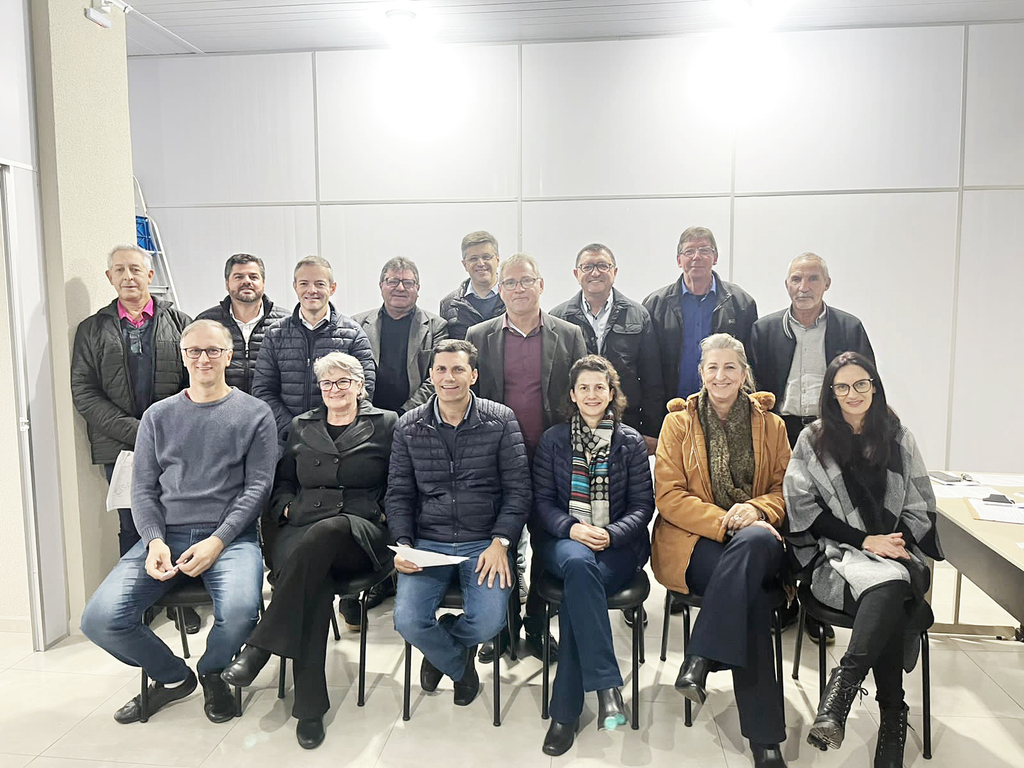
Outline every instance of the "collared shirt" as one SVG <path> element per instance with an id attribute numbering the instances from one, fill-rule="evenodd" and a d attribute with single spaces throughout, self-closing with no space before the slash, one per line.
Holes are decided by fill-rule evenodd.
<path id="1" fill-rule="evenodd" d="M 117 309 L 119 318 L 126 321 L 136 328 L 140 328 L 150 319 L 155 315 L 155 300 L 151 297 L 144 307 L 138 319 L 133 318 L 121 302 L 117 301 Z"/>
<path id="2" fill-rule="evenodd" d="M 323 318 L 314 325 L 309 323 L 300 308 L 299 316 L 303 326 L 309 330 L 315 330 L 329 321 L 330 317 L 330 308 Z"/>
<path id="3" fill-rule="evenodd" d="M 515 326 L 506 313 L 503 323 L 505 337 L 504 354 L 504 403 L 513 411 L 520 426 L 529 457 L 531 458 L 544 430 L 543 392 L 541 380 L 542 362 L 542 320 L 528 335 Z"/>
<path id="4" fill-rule="evenodd" d="M 700 359 L 700 342 L 711 334 L 712 317 L 717 301 L 717 281 L 713 275 L 710 291 L 701 296 L 694 295 L 687 287 L 684 279 L 680 279 L 681 289 L 680 302 L 683 324 L 683 329 L 676 396 L 685 398 L 701 389 L 702 384 L 698 370 Z"/>
<path id="5" fill-rule="evenodd" d="M 441 415 L 438 403 L 438 398 L 434 398 L 433 410 L 438 434 L 448 451 L 451 459 L 455 458 L 455 443 L 457 431 L 466 424 L 473 407 L 474 399 L 471 393 L 470 400 L 462 419 L 458 425 L 451 425 L 444 421 Z"/>
<path id="6" fill-rule="evenodd" d="M 825 334 L 827 322 L 827 308 L 823 305 L 822 311 L 810 327 L 805 327 L 793 317 L 790 310 L 785 311 L 784 320 L 788 334 L 795 339 L 796 345 L 780 408 L 781 414 L 805 417 L 818 416 L 819 399 L 827 363 L 825 352 Z"/>
<path id="7" fill-rule="evenodd" d="M 464 297 L 483 317 L 487 318 L 493 316 L 495 308 L 500 301 L 497 282 L 483 297 L 478 296 L 472 287 L 471 280 L 466 286 Z"/>
<path id="8" fill-rule="evenodd" d="M 601 309 L 595 314 L 592 311 L 590 305 L 585 296 L 581 293 L 580 299 L 581 307 L 584 316 L 593 329 L 596 336 L 598 352 L 602 353 L 609 326 L 610 313 L 613 303 L 613 295 L 611 292 Z"/>
<path id="9" fill-rule="evenodd" d="M 239 328 L 243 336 L 244 342 L 247 348 L 252 333 L 257 324 L 263 319 L 265 313 L 263 303 L 261 300 L 259 312 L 255 318 L 248 322 L 242 322 L 234 315 L 233 306 L 229 306 L 229 312 L 231 317 Z"/>

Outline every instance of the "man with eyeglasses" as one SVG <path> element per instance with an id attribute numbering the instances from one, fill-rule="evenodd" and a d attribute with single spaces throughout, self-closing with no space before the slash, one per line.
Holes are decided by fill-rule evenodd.
<path id="1" fill-rule="evenodd" d="M 528 455 L 531 460 L 544 430 L 560 420 L 560 411 L 569 390 L 569 372 L 574 362 L 588 353 L 582 331 L 576 326 L 542 311 L 539 304 L 544 284 L 536 259 L 526 254 L 515 254 L 500 264 L 498 284 L 501 297 L 506 307 L 506 315 L 488 320 L 469 329 L 467 339 L 479 349 L 479 376 L 475 387 L 481 397 L 502 403 L 511 408 L 521 428 Z M 528 649 L 540 657 L 542 649 L 543 603 L 533 588 L 540 573 L 533 568 L 524 624 Z M 525 568 L 527 538 L 524 534 L 520 547 L 519 566 L 521 573 Z M 481 662 L 491 660 L 492 644 L 487 643 L 481 650 Z"/>
<path id="2" fill-rule="evenodd" d="M 713 233 L 706 227 L 690 227 L 681 234 L 677 247 L 677 265 L 683 272 L 676 281 L 650 294 L 643 302 L 651 317 L 661 352 L 663 378 L 667 398 L 686 397 L 700 390 L 701 382 L 698 372 L 701 340 L 714 333 L 725 332 L 740 340 L 749 351 L 752 325 L 758 319 L 755 300 L 737 285 L 724 281 L 713 269 L 718 259 L 718 249 Z"/>
<path id="3" fill-rule="evenodd" d="M 332 351 L 345 352 L 359 360 L 365 372 L 365 391 L 371 399 L 374 392 L 376 365 L 366 333 L 350 318 L 338 312 L 329 300 L 337 288 L 330 262 L 320 256 L 310 255 L 299 260 L 293 272 L 293 284 L 298 300 L 292 314 L 279 321 L 267 331 L 257 361 L 252 393 L 270 406 L 277 422 L 281 444 L 285 443 L 292 419 L 316 406 L 320 399 L 313 367 L 315 360 Z"/>
<path id="4" fill-rule="evenodd" d="M 650 454 L 654 453 L 664 414 L 665 398 L 659 350 L 650 315 L 644 307 L 613 288 L 618 270 L 615 257 L 608 246 L 596 243 L 584 246 L 577 255 L 573 273 L 582 288 L 576 296 L 552 309 L 549 314 L 577 325 L 583 332 L 589 354 L 600 354 L 612 363 L 619 375 L 623 392 L 629 402 L 621 420 L 643 434 Z"/>
<path id="5" fill-rule="evenodd" d="M 196 318 L 217 320 L 231 331 L 234 343 L 231 363 L 226 372 L 228 384 L 250 394 L 255 371 L 255 366 L 266 330 L 288 314 L 287 310 L 271 301 L 265 294 L 265 265 L 261 258 L 246 253 L 237 253 L 229 257 L 224 265 L 225 283 L 228 294 L 219 304 L 200 313 Z"/>
<path id="6" fill-rule="evenodd" d="M 204 714 L 214 723 L 230 722 L 235 716 L 235 699 L 221 675 L 255 625 L 261 601 L 263 570 L 256 521 L 272 487 L 277 453 L 276 424 L 267 404 L 227 384 L 224 375 L 232 356 L 233 339 L 227 328 L 213 320 L 198 320 L 182 329 L 179 354 L 191 376 L 188 388 L 151 406 L 142 417 L 135 446 L 132 486 L 132 513 L 141 538 L 122 558 L 91 597 L 83 613 L 81 627 L 86 636 L 117 659 L 143 669 L 152 680 L 148 694 L 148 714 L 190 694 L 200 681 L 204 692 Z M 194 579 L 201 579 L 213 601 L 214 621 L 195 673 L 142 620 L 143 613 L 167 592 Z M 136 695 L 113 715 L 122 724 L 138 722 L 142 715 L 140 697 Z"/>
<path id="7" fill-rule="evenodd" d="M 73 346 L 71 369 L 71 389 L 74 406 L 86 421 L 93 464 L 104 466 L 108 483 L 121 451 L 133 451 L 143 413 L 154 403 L 179 392 L 189 383 L 178 346 L 182 329 L 191 321 L 187 315 L 173 307 L 170 301 L 152 296 L 148 290 L 154 276 L 152 255 L 135 245 L 118 245 L 107 256 L 106 277 L 117 293 L 117 298 L 78 325 Z M 123 556 L 139 539 L 129 508 L 119 509 L 119 553 Z M 199 631 L 198 616 L 185 621 L 190 630 Z"/>
<path id="8" fill-rule="evenodd" d="M 414 262 L 401 256 L 387 261 L 381 270 L 379 284 L 383 304 L 378 308 L 362 312 L 353 316 L 368 338 L 377 369 L 373 403 L 376 407 L 403 413 L 427 401 L 433 390 L 429 377 L 429 362 L 431 354 L 438 342 L 448 337 L 447 323 L 439 317 L 416 306 L 420 284 L 418 268 Z"/>
<path id="9" fill-rule="evenodd" d="M 485 231 L 476 231 L 465 235 L 461 245 L 463 267 L 469 276 L 460 286 L 440 301 L 440 315 L 448 324 L 448 336 L 454 339 L 465 339 L 469 328 L 486 320 L 499 316 L 505 312 L 505 306 L 497 287 L 499 263 L 498 244 L 493 235 Z"/>

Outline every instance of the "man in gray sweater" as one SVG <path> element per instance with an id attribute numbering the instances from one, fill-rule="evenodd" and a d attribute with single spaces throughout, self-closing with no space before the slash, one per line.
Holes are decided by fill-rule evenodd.
<path id="1" fill-rule="evenodd" d="M 90 599 L 81 618 L 84 635 L 125 663 L 142 668 L 154 680 L 149 689 L 149 713 L 188 695 L 197 687 L 197 674 L 142 622 L 142 613 L 169 590 L 200 577 L 213 600 L 214 622 L 197 669 L 203 686 L 206 716 L 213 722 L 225 722 L 234 716 L 234 698 L 220 675 L 257 622 L 263 572 L 255 522 L 272 486 L 277 450 L 277 431 L 272 411 L 265 403 L 226 384 L 225 377 L 233 346 L 229 330 L 214 320 L 197 320 L 182 331 L 180 346 L 190 377 L 189 388 L 152 406 L 143 415 L 135 445 L 131 512 L 142 539 L 125 554 Z M 138 695 L 113 715 L 120 724 L 138 721 L 142 712 Z"/>

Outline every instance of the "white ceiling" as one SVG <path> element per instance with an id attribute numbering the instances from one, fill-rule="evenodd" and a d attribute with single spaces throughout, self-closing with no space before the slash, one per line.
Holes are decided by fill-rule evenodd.
<path id="1" fill-rule="evenodd" d="M 723 28 L 750 6 L 763 7 L 782 2 L 788 7 L 778 26 L 787 29 L 911 25 L 1024 20 L 1024 0 L 636 0 L 629 2 L 597 0 L 134 0 L 128 19 L 128 50 L 130 55 L 221 53 L 382 47 L 390 43 L 388 35 L 396 27 L 384 18 L 389 9 L 407 9 L 417 14 L 415 24 L 426 28 L 434 41 L 449 43 L 540 42 L 544 41 L 619 38 L 678 34 Z"/>

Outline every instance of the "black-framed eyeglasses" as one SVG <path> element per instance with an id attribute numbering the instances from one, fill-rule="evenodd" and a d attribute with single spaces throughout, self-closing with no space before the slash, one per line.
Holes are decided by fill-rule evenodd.
<path id="1" fill-rule="evenodd" d="M 336 388 L 340 391 L 345 391 L 350 389 L 354 380 L 350 378 L 345 378 L 334 381 L 330 380 L 319 380 L 317 383 L 321 391 L 326 392 L 330 391 L 332 388 Z"/>
<path id="2" fill-rule="evenodd" d="M 516 287 L 521 285 L 524 289 L 528 289 L 532 287 L 538 282 L 539 278 L 530 276 L 526 276 L 518 280 L 510 278 L 502 281 L 499 284 L 502 288 L 508 291 L 513 291 Z"/>
<path id="3" fill-rule="evenodd" d="M 229 350 L 217 347 L 203 348 L 189 347 L 191 348 L 184 348 L 183 350 L 186 356 L 191 359 L 199 359 L 204 352 L 207 356 L 211 360 L 220 358 L 224 352 L 229 351 Z"/>
<path id="4" fill-rule="evenodd" d="M 386 278 L 382 283 L 391 288 L 396 288 L 400 285 L 405 289 L 410 291 L 418 287 L 418 283 L 416 280 L 410 279 Z"/>
<path id="5" fill-rule="evenodd" d="M 581 271 L 587 274 L 594 272 L 603 273 L 607 273 L 613 269 L 614 265 L 606 262 L 599 262 L 595 263 L 590 263 L 582 264 L 577 268 Z"/>
<path id="6" fill-rule="evenodd" d="M 696 255 L 707 258 L 712 256 L 715 252 L 715 249 L 709 246 L 703 246 L 698 248 L 692 247 L 686 249 L 679 252 L 679 254 L 686 258 L 692 258 Z"/>
<path id="7" fill-rule="evenodd" d="M 858 393 L 864 394 L 870 391 L 873 385 L 873 379 L 867 378 L 856 381 L 852 384 L 852 388 Z M 851 388 L 851 384 L 842 383 L 832 385 L 831 389 L 837 397 L 844 397 L 848 395 Z"/>

